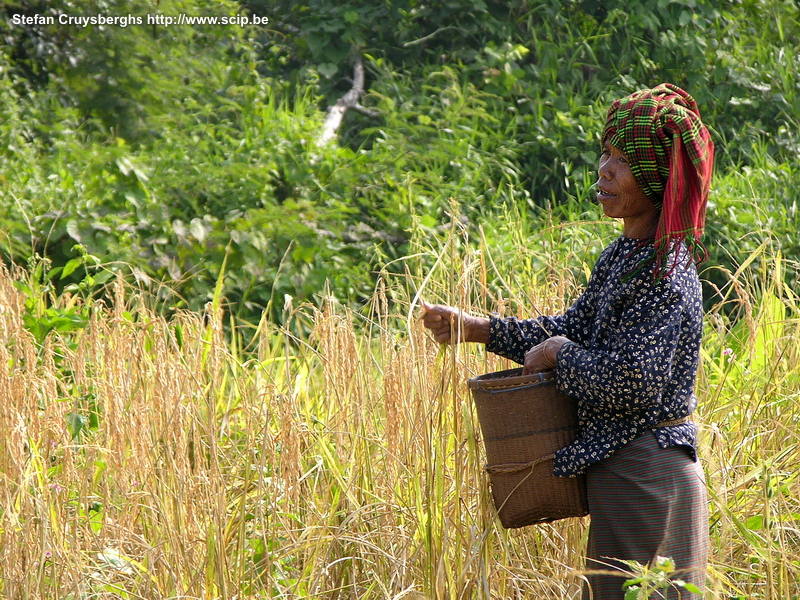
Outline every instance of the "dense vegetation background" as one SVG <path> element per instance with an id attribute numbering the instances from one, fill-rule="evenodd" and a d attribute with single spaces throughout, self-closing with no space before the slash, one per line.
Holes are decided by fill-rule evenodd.
<path id="1" fill-rule="evenodd" d="M 791 0 L 631 0 L 627 2 L 492 0 L 7 0 L 0 5 L 0 429 L 0 599 L 323 598 L 340 599 L 577 598 L 582 584 L 586 520 L 575 519 L 514 531 L 502 531 L 490 504 L 478 424 L 464 380 L 509 364 L 476 348 L 440 349 L 413 318 L 422 296 L 475 310 L 525 314 L 563 309 L 581 288 L 597 255 L 619 228 L 597 210 L 593 190 L 600 132 L 608 103 L 628 92 L 670 80 L 693 93 L 717 143 L 717 167 L 709 205 L 708 260 L 702 268 L 707 306 L 696 419 L 710 498 L 708 598 L 782 600 L 800 598 L 800 375 L 797 206 L 800 177 L 800 7 Z M 361 108 L 348 110 L 333 142 L 319 143 L 328 109 L 353 87 L 358 63 L 366 69 Z M 631 565 L 629 598 L 643 599 L 675 573 L 663 565 Z M 147 23 L 147 16 L 237 17 L 236 25 Z M 142 24 L 59 24 L 59 17 L 142 17 Z M 242 17 L 256 17 L 261 24 L 239 27 Z"/>
<path id="2" fill-rule="evenodd" d="M 634 0 L 614 8 L 590 1 L 520 0 L 361 1 L 181 0 L 142 3 L 125 0 L 11 0 L 2 4 L 0 60 L 0 222 L 5 261 L 23 264 L 32 256 L 48 257 L 54 286 L 101 283 L 118 270 L 160 295 L 164 307 L 203 307 L 221 278 L 232 312 L 256 322 L 265 309 L 279 320 L 286 296 L 317 302 L 324 289 L 357 306 L 372 294 L 378 272 L 430 267 L 429 259 L 407 257 L 442 233 L 456 212 L 474 240 L 483 235 L 498 248 L 508 247 L 514 235 L 534 241 L 542 226 L 600 217 L 593 200 L 598 138 L 608 103 L 621 95 L 668 80 L 694 94 L 718 144 L 717 172 L 709 212 L 709 264 L 732 269 L 767 237 L 771 247 L 789 257 L 798 256 L 797 193 L 800 114 L 798 87 L 798 6 L 785 0 Z M 149 15 L 261 16 L 269 22 L 258 26 L 70 25 L 14 24 L 12 16 Z M 351 87 L 356 57 L 366 64 L 366 92 L 360 103 L 378 115 L 349 110 L 335 143 L 316 145 L 327 109 Z M 721 286 L 726 278 L 712 270 L 706 278 Z"/>

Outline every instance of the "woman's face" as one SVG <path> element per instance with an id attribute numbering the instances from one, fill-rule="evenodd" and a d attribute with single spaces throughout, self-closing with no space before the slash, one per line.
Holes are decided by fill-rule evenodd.
<path id="1" fill-rule="evenodd" d="M 602 205 L 605 215 L 609 217 L 623 219 L 624 223 L 623 234 L 627 237 L 641 238 L 654 237 L 660 212 L 642 190 L 632 173 L 628 159 L 622 151 L 605 141 L 600 159 L 598 171 L 599 176 L 597 200 Z"/>

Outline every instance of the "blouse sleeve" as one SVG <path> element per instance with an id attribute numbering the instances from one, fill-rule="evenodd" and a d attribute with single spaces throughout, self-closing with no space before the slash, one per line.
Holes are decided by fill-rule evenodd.
<path id="1" fill-rule="evenodd" d="M 520 364 L 524 363 L 525 353 L 532 347 L 553 336 L 563 336 L 582 344 L 588 344 L 595 307 L 593 297 L 595 293 L 595 286 L 590 285 L 572 306 L 561 315 L 555 316 L 544 316 L 532 319 L 519 320 L 514 317 L 505 318 L 491 317 L 489 342 L 487 344 L 487 350 L 505 357 Z"/>
<path id="2" fill-rule="evenodd" d="M 574 339 L 562 346 L 557 357 L 557 385 L 562 392 L 602 409 L 632 412 L 659 402 L 664 388 L 669 381 L 684 312 L 683 296 L 667 281 L 656 284 L 640 281 L 608 307 L 613 313 L 606 335 L 609 337 L 602 350 L 587 349 Z"/>
<path id="3" fill-rule="evenodd" d="M 528 350 L 551 336 L 564 336 L 582 345 L 588 345 L 592 332 L 592 326 L 595 316 L 598 294 L 607 271 L 607 252 L 605 251 L 596 264 L 586 288 L 576 301 L 560 316 L 544 316 L 531 319 L 519 320 L 514 317 L 505 318 L 491 317 L 489 342 L 487 344 L 487 350 L 523 365 L 525 354 Z"/>

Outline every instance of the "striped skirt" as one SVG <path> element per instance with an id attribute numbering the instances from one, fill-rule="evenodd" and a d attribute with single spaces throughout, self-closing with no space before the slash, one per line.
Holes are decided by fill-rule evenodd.
<path id="1" fill-rule="evenodd" d="M 582 600 L 620 600 L 624 597 L 623 584 L 630 576 L 630 567 L 613 559 L 634 560 L 643 564 L 652 564 L 656 556 L 672 557 L 677 571 L 671 576 L 704 589 L 709 542 L 707 498 L 703 471 L 699 463 L 692 460 L 684 447 L 661 448 L 652 432 L 647 432 L 618 451 L 613 456 L 590 467 L 587 472 L 587 489 L 591 520 L 587 553 L 588 585 L 584 585 Z M 651 598 L 674 600 L 698 600 L 701 596 L 672 585 L 667 591 L 654 593 Z M 613 575 L 619 571 L 627 571 L 628 574 Z M 591 573 L 600 570 L 613 573 Z"/>

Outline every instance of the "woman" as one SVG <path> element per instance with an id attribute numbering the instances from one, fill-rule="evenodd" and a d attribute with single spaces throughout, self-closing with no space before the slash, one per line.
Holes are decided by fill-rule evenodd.
<path id="1" fill-rule="evenodd" d="M 555 368 L 558 389 L 578 399 L 579 438 L 556 454 L 554 475 L 568 477 L 586 472 L 591 522 L 587 554 L 588 586 L 584 586 L 583 599 L 623 599 L 623 585 L 628 567 L 614 558 L 652 565 L 657 555 L 674 559 L 677 578 L 703 589 L 708 549 L 707 507 L 704 477 L 696 455 L 697 426 L 689 419 L 697 404 L 693 391 L 698 367 L 702 327 L 701 288 L 694 263 L 706 255 L 700 240 L 713 164 L 713 144 L 692 97 L 675 85 L 663 84 L 616 101 L 609 110 L 602 139 L 597 198 L 607 216 L 623 220 L 622 235 L 603 250 L 584 292 L 563 315 L 525 320 L 510 318 L 481 318 L 441 305 L 424 305 L 423 323 L 440 343 L 464 341 L 485 343 L 488 350 L 521 363 L 526 374 Z M 699 598 L 683 587 L 674 587 L 658 598 Z"/>

